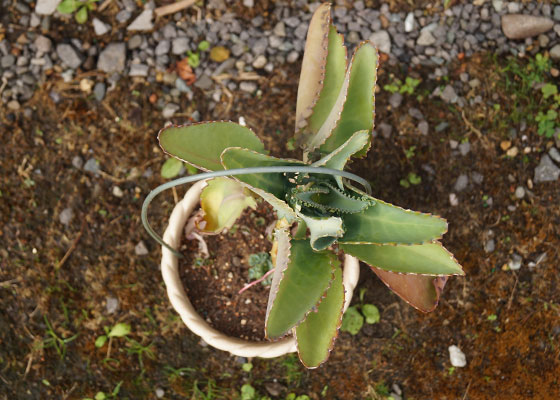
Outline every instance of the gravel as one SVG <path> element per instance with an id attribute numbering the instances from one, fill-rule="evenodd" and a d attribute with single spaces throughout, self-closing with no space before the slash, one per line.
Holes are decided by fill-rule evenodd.
<path id="1" fill-rule="evenodd" d="M 555 181 L 560 177 L 560 168 L 557 167 L 549 156 L 545 154 L 543 155 L 539 164 L 535 169 L 534 174 L 534 182 L 537 183 Z"/>
<path id="2" fill-rule="evenodd" d="M 94 30 L 94 31 L 97 36 L 101 36 L 106 34 L 107 33 L 111 30 L 111 26 L 105 23 L 99 19 L 97 18 L 93 18 L 92 23 Z"/>
<path id="3" fill-rule="evenodd" d="M 111 43 L 106 46 L 100 54 L 98 60 L 97 64 L 97 68 L 102 71 L 109 73 L 114 72 L 123 72 L 125 68 L 126 56 L 126 48 L 125 44 L 121 42 L 122 43 Z"/>
<path id="4" fill-rule="evenodd" d="M 87 160 L 84 166 L 84 170 L 91 173 L 95 174 L 96 176 L 99 175 L 99 164 L 97 160 L 93 158 L 91 158 Z"/>
<path id="5" fill-rule="evenodd" d="M 469 179 L 468 181 L 468 176 L 465 174 L 461 174 L 457 179 L 454 185 L 454 190 L 458 192 L 460 192 L 466 189 L 468 185 Z"/>
<path id="6" fill-rule="evenodd" d="M 56 47 L 56 52 L 58 56 L 63 63 L 65 65 L 73 69 L 77 69 L 81 65 L 83 61 L 83 57 L 72 45 L 68 44 L 58 44 Z"/>
<path id="7" fill-rule="evenodd" d="M 467 364 L 466 357 L 459 347 L 455 345 L 452 345 L 448 347 L 450 361 L 452 366 L 455 367 L 465 367 Z"/>
<path id="8" fill-rule="evenodd" d="M 137 17 L 133 21 L 127 28 L 127 30 L 132 31 L 148 31 L 153 29 L 153 9 L 146 9 Z"/>
<path id="9" fill-rule="evenodd" d="M 552 160 L 556 161 L 555 162 L 560 164 L 560 153 L 558 149 L 554 147 L 551 147 L 548 152 L 548 154 Z"/>
<path id="10" fill-rule="evenodd" d="M 68 207 L 61 211 L 59 215 L 59 221 L 64 225 L 68 226 L 74 217 L 74 213 L 72 209 L 73 208 Z"/>
<path id="11" fill-rule="evenodd" d="M 378 50 L 384 53 L 389 54 L 391 53 L 391 41 L 388 31 L 382 30 L 372 34 L 369 39 L 372 43 L 378 47 Z"/>
<path id="12" fill-rule="evenodd" d="M 393 109 L 397 109 L 402 104 L 403 98 L 402 94 L 398 92 L 396 92 L 392 94 L 389 99 L 389 103 Z"/>
<path id="13" fill-rule="evenodd" d="M 106 87 L 105 83 L 101 82 L 97 82 L 99 83 L 96 83 L 93 90 L 94 96 L 97 101 L 101 101 L 104 99 L 106 91 Z"/>
<path id="14" fill-rule="evenodd" d="M 145 241 L 141 241 L 137 243 L 135 247 L 135 254 L 138 256 L 145 256 L 149 254 L 149 252 L 144 242 Z"/>

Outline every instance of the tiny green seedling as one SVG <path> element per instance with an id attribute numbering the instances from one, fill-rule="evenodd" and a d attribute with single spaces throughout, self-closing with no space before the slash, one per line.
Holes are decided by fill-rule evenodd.
<path id="1" fill-rule="evenodd" d="M 380 322 L 380 314 L 378 309 L 375 305 L 363 303 L 363 298 L 367 289 L 361 288 L 359 296 L 360 304 L 349 307 L 343 317 L 341 328 L 342 331 L 345 331 L 353 335 L 358 334 L 364 323 L 364 321 L 369 324 L 374 324 Z"/>
<path id="2" fill-rule="evenodd" d="M 88 11 L 93 11 L 96 7 L 96 3 L 100 0 L 62 0 L 58 6 L 56 10 L 62 14 L 71 14 L 75 12 L 75 20 L 80 24 L 87 22 L 88 16 Z"/>
<path id="3" fill-rule="evenodd" d="M 331 351 L 341 325 L 346 294 L 339 254 L 344 253 L 356 257 L 371 267 L 387 286 L 411 305 L 424 312 L 434 311 L 449 275 L 464 275 L 461 267 L 439 241 L 447 229 L 447 222 L 440 217 L 403 209 L 371 196 L 371 188 L 366 180 L 343 170 L 352 157 L 365 157 L 371 145 L 374 122 L 374 100 L 378 61 L 377 49 L 369 42 L 361 42 L 348 62 L 343 39 L 331 22 L 330 4 L 324 2 L 315 12 L 310 22 L 297 95 L 294 144 L 303 149 L 303 160 L 278 158 L 268 155 L 261 140 L 247 126 L 225 121 L 166 127 L 159 134 L 160 145 L 166 153 L 195 167 L 209 172 L 168 182 L 151 192 L 144 202 L 142 219 L 147 230 L 159 243 L 181 256 L 160 238 L 147 223 L 147 207 L 151 200 L 164 189 L 184 183 L 213 178 L 201 194 L 202 217 L 206 224 L 197 226 L 203 231 L 214 233 L 230 228 L 246 207 L 254 208 L 254 197 L 261 197 L 275 208 L 277 219 L 272 256 L 274 268 L 264 328 L 266 338 L 275 340 L 290 334 L 295 336 L 299 358 L 306 367 L 315 368 L 325 362 Z M 372 322 L 379 318 L 370 306 L 361 308 L 361 312 Z M 408 94 L 418 83 L 408 79 L 402 90 Z M 411 174 L 407 182 L 418 185 L 419 177 Z M 364 186 L 365 192 L 349 182 L 357 182 Z M 351 307 L 347 313 L 359 312 Z"/>

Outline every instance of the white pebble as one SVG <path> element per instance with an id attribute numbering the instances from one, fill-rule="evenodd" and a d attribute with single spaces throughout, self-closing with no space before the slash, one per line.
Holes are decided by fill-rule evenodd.
<path id="1" fill-rule="evenodd" d="M 454 193 L 450 193 L 449 196 L 449 200 L 451 205 L 454 206 L 458 206 L 459 204 L 459 202 L 456 194 Z"/>
<path id="2" fill-rule="evenodd" d="M 120 187 L 116 186 L 114 186 L 112 190 L 112 194 L 116 197 L 118 198 L 122 198 L 124 195 L 124 193 Z"/>
<path id="3" fill-rule="evenodd" d="M 155 391 L 156 397 L 159 398 L 163 398 L 164 394 L 165 396 L 165 391 L 161 388 L 156 388 Z"/>
<path id="4" fill-rule="evenodd" d="M 448 347 L 450 357 L 450 361 L 453 367 L 465 367 L 467 363 L 465 354 L 462 352 L 460 348 L 455 345 L 452 345 Z"/>

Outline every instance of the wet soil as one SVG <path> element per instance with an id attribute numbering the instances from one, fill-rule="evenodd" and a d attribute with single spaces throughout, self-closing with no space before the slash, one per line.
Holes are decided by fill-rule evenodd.
<path id="1" fill-rule="evenodd" d="M 163 181 L 158 172 L 165 158 L 157 147 L 156 134 L 165 122 L 149 100 L 150 95 L 165 96 L 158 87 L 138 81 L 123 82 L 100 104 L 54 76 L 28 103 L 32 116 L 1 109 L 0 186 L 0 390 L 0 399 L 80 398 L 93 396 L 100 391 L 110 394 L 121 381 L 119 398 L 154 399 L 156 387 L 164 390 L 166 399 L 202 398 L 201 391 L 223 399 L 237 399 L 242 383 L 251 383 L 260 394 L 283 399 L 287 393 L 307 394 L 313 399 L 352 399 L 379 398 L 397 383 L 406 399 L 559 399 L 560 321 L 559 263 L 560 189 L 558 182 L 534 184 L 530 180 L 543 152 L 554 143 L 536 134 L 536 125 L 511 138 L 510 129 L 521 130 L 505 111 L 514 103 L 492 58 L 483 56 L 455 63 L 448 79 L 456 80 L 463 70 L 482 81 L 474 95 L 482 95 L 484 103 L 459 109 L 429 97 L 436 84 L 424 82 L 399 110 L 390 110 L 387 91 L 378 92 L 376 122 L 388 121 L 395 127 L 389 139 L 378 135 L 367 158 L 353 163 L 349 169 L 372 181 L 375 196 L 400 206 L 442 215 L 451 223 L 443 242 L 463 265 L 467 276 L 450 279 L 438 309 L 427 316 L 406 305 L 363 266 L 359 286 L 366 289 L 364 301 L 379 306 L 382 322 L 365 326 L 357 336 L 341 333 L 328 363 L 317 370 L 305 371 L 293 355 L 271 360 L 237 358 L 204 346 L 184 326 L 169 304 L 159 270 L 160 251 L 140 226 L 140 206 L 147 193 Z M 276 71 L 272 77 L 258 81 L 263 95 L 254 97 L 236 91 L 212 112 L 200 91 L 194 97 L 203 119 L 236 119 L 242 115 L 275 156 L 297 157 L 299 153 L 285 149 L 294 123 L 298 65 Z M 163 194 L 152 205 L 149 216 L 155 229 L 161 233 L 168 216 L 185 189 Z M 96 348 L 95 341 L 117 323 L 131 324 L 131 333 Z M 430 124 L 429 136 L 418 135 L 415 121 L 405 112 L 412 106 L 420 109 Z M 380 71 L 380 87 L 391 80 L 390 74 L 423 76 L 424 72 L 383 65 Z M 459 206 L 452 208 L 448 198 L 460 173 L 469 175 L 469 187 L 458 194 Z M 452 369 L 447 348 L 454 343 L 466 353 L 467 367 Z M 98 175 L 73 167 L 74 156 L 99 161 Z M 172 119 L 175 124 L 188 122 L 195 105 L 181 99 L 182 112 Z M 529 153 L 508 158 L 499 144 L 506 139 Z M 471 152 L 463 157 L 449 146 L 450 139 L 470 142 Z M 423 181 L 406 189 L 398 183 L 412 171 Z M 506 267 L 513 253 L 521 255 L 524 265 L 516 272 Z M 60 212 L 70 207 L 75 215 L 67 225 L 60 223 Z M 63 101 L 55 105 L 47 94 L 54 88 L 62 95 Z M 137 257 L 134 248 L 143 239 L 149 254 Z M 513 196 L 516 186 L 526 186 L 527 194 L 522 200 Z M 496 241 L 495 251 L 487 253 L 483 245 L 490 236 Z M 242 267 L 249 253 L 236 249 Z M 254 365 L 250 373 L 243 371 L 240 364 L 249 361 Z M 444 120 L 449 127 L 438 132 L 433 128 Z M 115 185 L 123 191 L 122 198 L 112 195 Z M 502 112 L 492 106 L 497 92 Z M 545 253 L 547 257 L 533 268 L 528 267 Z M 479 184 L 472 177 L 475 172 L 484 177 Z M 411 146 L 415 146 L 414 157 L 407 157 Z M 106 306 L 118 300 L 116 309 Z"/>

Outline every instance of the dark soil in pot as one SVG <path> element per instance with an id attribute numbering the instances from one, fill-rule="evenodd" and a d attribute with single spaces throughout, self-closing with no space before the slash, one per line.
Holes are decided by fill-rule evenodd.
<path id="1" fill-rule="evenodd" d="M 208 248 L 209 257 L 205 258 L 197 240 L 188 240 L 184 237 L 181 249 L 186 258 L 178 260 L 180 275 L 188 297 L 199 314 L 214 328 L 230 336 L 249 340 L 264 341 L 264 323 L 270 285 L 256 284 L 239 295 L 239 291 L 249 283 L 249 259 L 252 254 L 269 253 L 273 244 L 264 231 L 276 219 L 272 207 L 260 200 L 256 210 L 247 209 L 231 229 L 215 236 L 203 236 Z"/>

